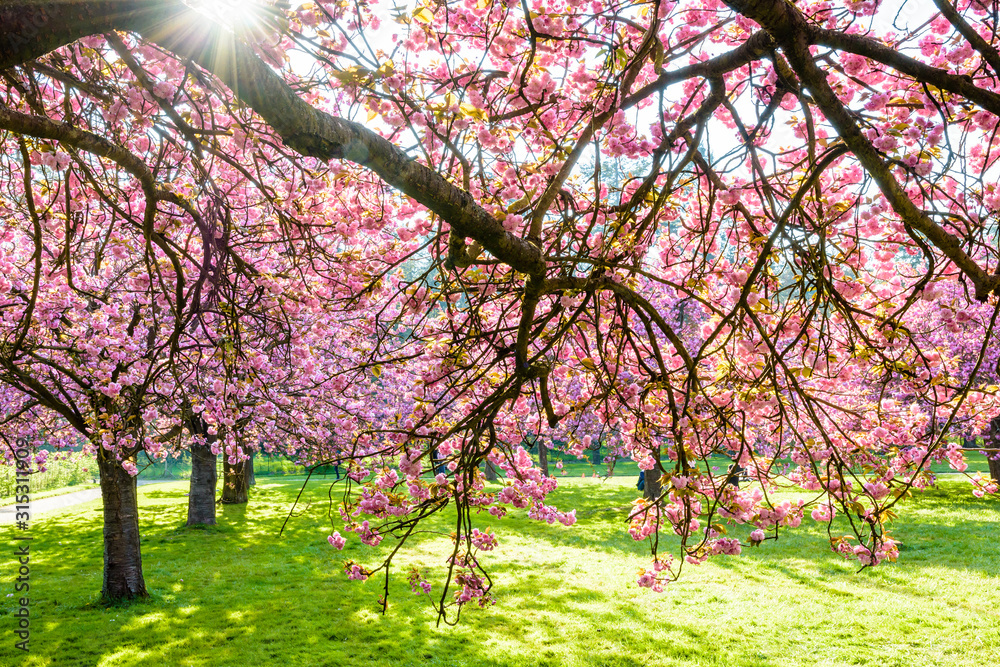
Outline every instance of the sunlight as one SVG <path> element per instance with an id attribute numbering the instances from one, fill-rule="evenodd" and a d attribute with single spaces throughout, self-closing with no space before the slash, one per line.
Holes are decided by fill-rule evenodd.
<path id="1" fill-rule="evenodd" d="M 264 0 L 190 0 L 189 5 L 197 11 L 209 17 L 215 22 L 229 27 L 234 30 L 250 27 L 261 27 L 273 20 L 282 13 L 271 3 Z"/>

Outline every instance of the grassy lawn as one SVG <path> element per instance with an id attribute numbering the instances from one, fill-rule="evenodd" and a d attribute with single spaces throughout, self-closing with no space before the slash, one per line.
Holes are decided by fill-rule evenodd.
<path id="1" fill-rule="evenodd" d="M 449 539 L 428 534 L 401 559 L 387 617 L 376 613 L 381 581 L 350 582 L 340 572 L 344 557 L 373 565 L 380 551 L 351 541 L 343 554 L 326 545 L 327 482 L 311 483 L 303 497 L 306 501 L 280 540 L 276 535 L 301 482 L 284 479 L 261 479 L 248 508 L 222 507 L 216 529 L 184 529 L 186 484 L 180 482 L 141 488 L 144 567 L 151 601 L 109 609 L 98 604 L 102 556 L 99 500 L 46 516 L 32 526 L 31 652 L 27 656 L 13 649 L 13 598 L 0 597 L 1 626 L 0 665 L 69 667 L 78 665 L 211 666 L 583 665 L 606 666 L 713 665 L 723 666 L 868 665 L 917 667 L 923 665 L 993 665 L 1000 660 L 1000 501 L 973 499 L 966 484 L 948 482 L 906 504 L 896 534 L 905 544 L 900 563 L 862 572 L 829 551 L 823 527 L 811 525 L 741 555 L 685 569 L 682 579 L 659 596 L 635 585 L 636 569 L 647 562 L 643 545 L 633 543 L 623 531 L 623 520 L 636 491 L 631 473 L 601 481 L 573 469 L 552 499 L 560 507 L 579 509 L 576 527 L 540 525 L 517 513 L 499 522 L 484 514 L 482 523 L 500 530 L 501 546 L 483 559 L 495 577 L 498 605 L 466 611 L 458 628 L 438 627 L 425 599 L 410 594 L 403 569 L 412 563 L 438 567 Z M 11 582 L 13 557 L 6 557 L 4 580 Z"/>

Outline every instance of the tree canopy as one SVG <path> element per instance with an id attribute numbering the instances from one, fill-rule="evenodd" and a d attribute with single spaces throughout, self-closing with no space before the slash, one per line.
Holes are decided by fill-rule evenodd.
<path id="1" fill-rule="evenodd" d="M 238 461 L 256 447 L 280 447 L 312 463 L 339 461 L 349 468 L 330 542 L 406 540 L 425 517 L 455 506 L 454 550 L 435 598 L 441 612 L 490 597 L 482 556 L 498 539 L 477 522 L 480 511 L 501 518 L 511 505 L 547 522 L 573 523 L 573 511 L 545 503 L 557 481 L 538 470 L 526 449 L 556 448 L 582 456 L 597 443 L 646 470 L 647 495 L 634 506 L 628 531 L 651 544 L 652 562 L 638 584 L 659 590 L 687 564 L 741 551 L 804 521 L 849 517 L 851 535 L 831 535 L 831 547 L 867 567 L 898 555 L 887 529 L 897 502 L 933 481 L 928 466 L 942 460 L 964 471 L 963 453 L 948 433 L 981 431 L 997 413 L 994 339 L 1000 286 L 997 169 L 1000 71 L 996 5 L 982 2 L 714 0 L 567 3 L 563 0 L 419 0 L 411 6 L 326 0 L 292 5 L 159 0 L 0 1 L 0 126 L 3 154 L 0 382 L 6 385 L 9 428 L 34 409 L 51 416 L 51 429 L 73 429 L 124 470 L 138 451 L 157 452 L 196 411 L 219 451 Z M 720 462 L 729 458 L 758 484 L 738 489 Z M 381 565 L 346 563 L 352 579 L 390 570 L 391 554 Z M 658 548 L 660 532 L 680 535 L 677 559 Z M 799 502 L 772 502 L 774 491 L 804 489 Z M 503 471 L 501 488 L 485 483 L 483 465 Z M 997 492 L 996 482 L 979 476 L 977 492 Z"/>

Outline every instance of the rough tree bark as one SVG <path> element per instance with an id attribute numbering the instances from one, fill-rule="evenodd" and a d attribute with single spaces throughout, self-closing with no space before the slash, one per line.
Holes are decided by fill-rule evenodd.
<path id="1" fill-rule="evenodd" d="M 662 491 L 661 477 L 663 472 L 658 464 L 652 469 L 644 472 L 644 484 L 643 497 L 648 500 L 652 501 L 659 497 Z"/>
<path id="2" fill-rule="evenodd" d="M 216 517 L 217 457 L 211 450 L 210 444 L 191 446 L 192 460 L 187 525 L 216 525 Z"/>
<path id="3" fill-rule="evenodd" d="M 536 444 L 539 467 L 546 477 L 550 476 L 547 456 L 547 448 L 543 443 L 539 442 Z"/>
<path id="4" fill-rule="evenodd" d="M 212 452 L 209 444 L 191 446 L 192 460 L 187 525 L 216 525 L 217 455 Z"/>
<path id="5" fill-rule="evenodd" d="M 226 504 L 246 504 L 248 500 L 249 481 L 252 475 L 253 465 L 252 460 L 240 461 L 234 464 L 230 464 L 228 459 L 224 459 L 224 482 L 221 503 Z"/>
<path id="6" fill-rule="evenodd" d="M 108 601 L 117 601 L 148 597 L 143 576 L 139 533 L 136 478 L 128 474 L 117 460 L 98 443 L 97 454 L 103 505 L 104 521 L 104 575 L 102 589 L 102 598 Z"/>
<path id="7" fill-rule="evenodd" d="M 212 452 L 211 445 L 216 441 L 217 437 L 208 433 L 207 425 L 200 415 L 192 415 L 188 421 L 188 429 L 192 435 L 199 435 L 205 437 L 205 444 L 191 445 L 192 467 L 190 481 L 187 525 L 216 525 L 217 455 Z"/>

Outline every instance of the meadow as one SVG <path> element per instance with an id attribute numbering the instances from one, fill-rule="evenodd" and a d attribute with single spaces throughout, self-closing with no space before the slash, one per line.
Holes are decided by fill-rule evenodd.
<path id="1" fill-rule="evenodd" d="M 904 543 L 899 562 L 861 571 L 830 551 L 825 526 L 812 522 L 742 554 L 683 569 L 681 578 L 660 595 L 636 586 L 636 571 L 648 561 L 647 545 L 634 543 L 624 531 L 626 514 L 637 494 L 630 470 L 606 480 L 580 476 L 575 464 L 551 499 L 561 508 L 577 507 L 579 520 L 573 527 L 535 523 L 516 510 L 500 522 L 483 514 L 482 525 L 492 525 L 502 539 L 499 548 L 482 558 L 495 580 L 496 606 L 466 609 L 457 627 L 439 626 L 426 598 L 412 594 L 404 576 L 409 565 L 428 566 L 436 585 L 451 528 L 444 517 L 400 556 L 391 587 L 389 613 L 380 616 L 381 580 L 348 581 L 341 571 L 345 558 L 373 566 L 386 546 L 371 549 L 352 539 L 342 553 L 327 545 L 330 478 L 310 481 L 281 538 L 277 535 L 304 480 L 260 478 L 248 506 L 220 506 L 218 527 L 185 528 L 186 482 L 140 487 L 144 568 L 151 599 L 122 607 L 101 605 L 101 512 L 99 500 L 40 517 L 32 526 L 31 641 L 28 655 L 13 649 L 13 598 L 0 596 L 4 628 L 0 664 L 32 667 L 125 666 L 351 665 L 355 667 L 415 665 L 525 666 L 538 665 L 647 667 L 672 665 L 765 666 L 861 665 L 898 666 L 998 664 L 1000 653 L 1000 501 L 972 497 L 967 483 L 949 480 L 905 503 L 893 534 Z M 10 583 L 12 556 L 3 565 Z M 745 526 L 732 533 L 745 539 Z"/>

